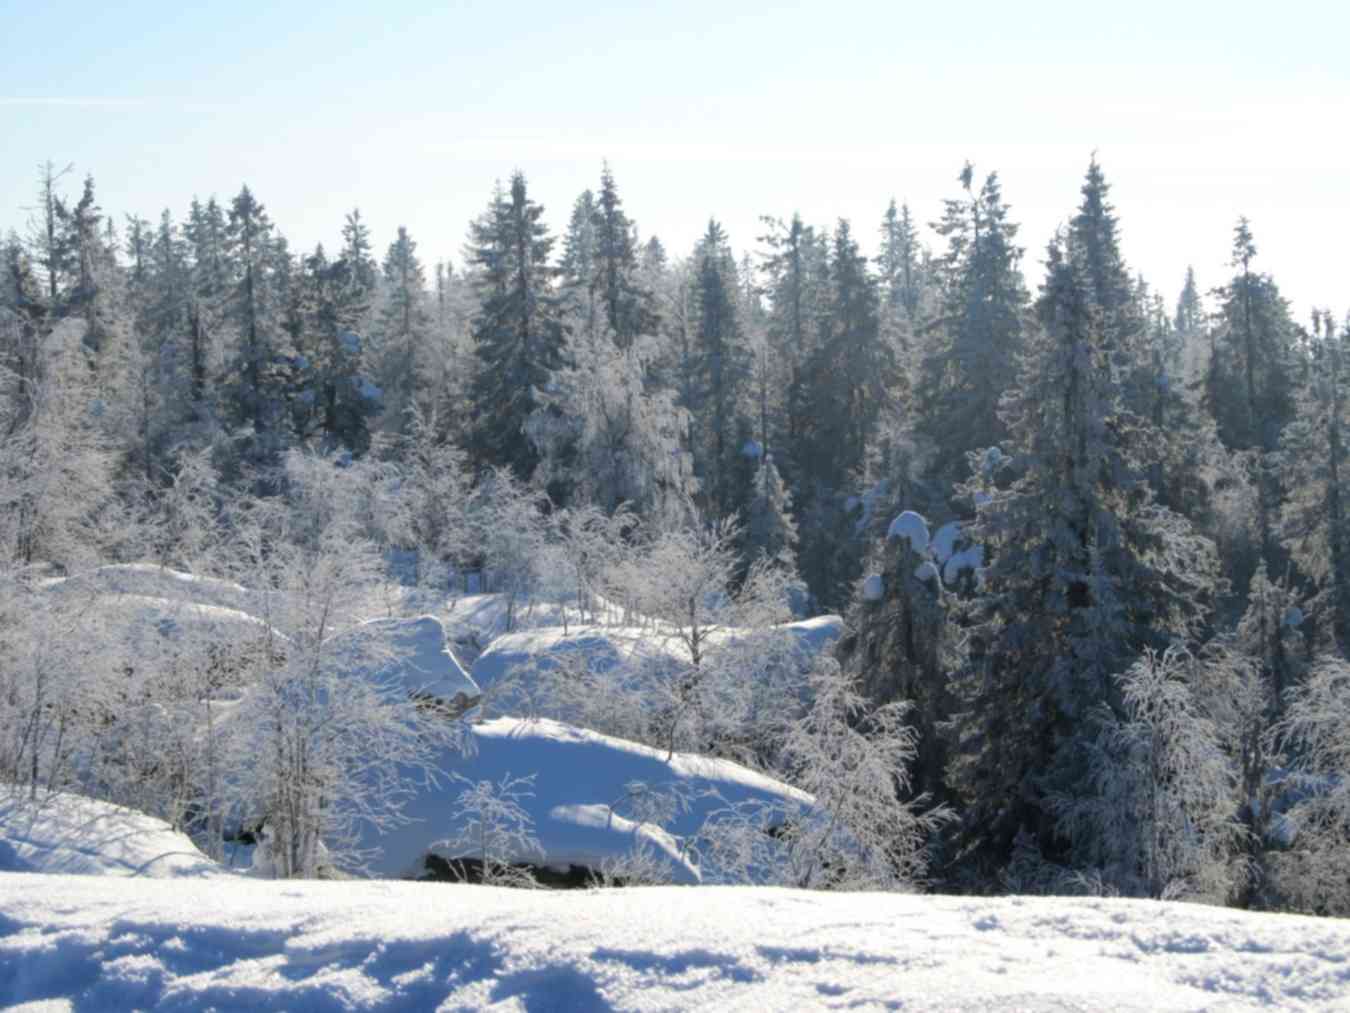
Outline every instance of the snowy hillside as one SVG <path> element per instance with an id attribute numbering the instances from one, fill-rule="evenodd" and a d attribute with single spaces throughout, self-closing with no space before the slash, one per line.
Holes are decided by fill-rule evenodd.
<path id="1" fill-rule="evenodd" d="M 134 880 L 0 874 L 0 1005 L 43 1001 L 42 1009 L 592 1010 L 790 1010 L 838 1008 L 946 1010 L 1329 1010 L 1350 1008 L 1350 927 L 1342 922 L 1154 902 L 811 893 L 754 888 L 652 888 L 556 893 L 431 884 L 339 883 L 187 880 L 164 885 Z"/>
<path id="2" fill-rule="evenodd" d="M 565 871 L 573 865 L 594 871 L 642 846 L 659 865 L 658 874 L 678 884 L 717 878 L 717 868 L 701 868 L 680 840 L 697 832 L 711 813 L 727 805 L 750 801 L 780 812 L 810 804 L 810 796 L 731 762 L 677 754 L 669 760 L 659 750 L 551 721 L 502 718 L 473 726 L 469 754 L 446 753 L 441 766 L 471 781 L 499 783 L 506 777 L 534 776 L 529 795 L 521 800 L 542 851 L 498 855 L 501 861 L 535 863 Z M 433 844 L 452 833 L 458 782 L 443 778 L 438 785 L 421 787 L 404 812 L 413 821 L 384 834 L 369 833 L 361 842 L 363 848 L 380 849 L 380 857 L 371 863 L 370 872 L 380 878 L 422 874 L 422 858 L 430 851 L 446 858 L 467 857 Z M 635 786 L 657 795 L 678 796 L 688 805 L 667 821 L 670 833 L 633 817 L 654 802 Z"/>
<path id="3" fill-rule="evenodd" d="M 112 804 L 70 795 L 59 796 L 36 808 L 0 793 L 0 871 L 161 878 L 227 874 L 198 850 L 186 835 L 150 816 Z"/>

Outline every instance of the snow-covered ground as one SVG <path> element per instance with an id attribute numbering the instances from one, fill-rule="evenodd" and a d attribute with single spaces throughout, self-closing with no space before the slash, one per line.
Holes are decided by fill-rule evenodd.
<path id="1" fill-rule="evenodd" d="M 33 1003 L 26 1009 L 471 1010 L 790 1010 L 838 1008 L 944 1010 L 1329 1010 L 1350 1008 L 1350 924 L 1156 902 L 1012 898 L 978 899 L 868 894 L 824 894 L 753 888 L 658 888 L 549 892 L 438 884 L 274 882 L 229 878 L 175 882 L 1 873 L 0 878 L 0 1004 Z"/>
<path id="2" fill-rule="evenodd" d="M 161 878 L 228 874 L 198 850 L 193 841 L 160 820 L 126 808 L 73 795 L 53 796 L 37 807 L 0 790 L 0 871 Z"/>
<path id="3" fill-rule="evenodd" d="M 730 804 L 753 802 L 781 812 L 810 804 L 810 796 L 730 761 L 676 753 L 669 761 L 663 751 L 548 720 L 529 721 L 501 718 L 472 726 L 469 755 L 446 753 L 441 766 L 473 781 L 501 782 L 507 776 L 534 776 L 530 794 L 519 803 L 530 816 L 542 853 L 497 854 L 499 860 L 551 866 L 565 872 L 572 864 L 597 872 L 608 861 L 623 858 L 640 846 L 673 883 L 694 883 L 717 876 L 718 869 L 700 868 L 682 841 L 697 832 L 711 813 Z M 413 822 L 379 835 L 372 833 L 361 841 L 362 847 L 381 851 L 368 870 L 376 876 L 397 877 L 423 873 L 423 859 L 429 851 L 448 858 L 473 856 L 448 853 L 432 844 L 451 835 L 458 783 L 447 779 L 438 786 L 421 788 L 405 810 Z M 668 797 L 677 794 L 687 805 L 670 817 L 665 830 L 628 817 L 639 816 L 652 800 L 633 793 L 636 785 Z"/>

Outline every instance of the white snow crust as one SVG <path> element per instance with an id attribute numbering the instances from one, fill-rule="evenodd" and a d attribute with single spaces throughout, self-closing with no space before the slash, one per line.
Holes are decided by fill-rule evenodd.
<path id="1" fill-rule="evenodd" d="M 54 873 L 159 878 L 191 876 L 227 875 L 222 868 L 202 854 L 188 837 L 160 820 L 133 810 L 72 794 L 41 795 L 36 806 L 0 785 L 0 872 Z"/>
<path id="2" fill-rule="evenodd" d="M 504 776 L 535 775 L 533 795 L 520 802 L 534 822 L 533 831 L 545 852 L 496 856 L 501 860 L 539 863 L 564 869 L 573 864 L 594 870 L 644 844 L 675 883 L 695 883 L 716 870 L 701 869 L 683 853 L 677 839 L 695 833 L 714 808 L 751 799 L 784 807 L 809 806 L 812 798 L 804 793 L 729 761 L 677 753 L 668 761 L 661 750 L 549 720 L 497 719 L 473 725 L 468 755 L 447 751 L 439 765 L 473 781 L 500 782 Z M 380 848 L 381 856 L 369 864 L 369 872 L 378 877 L 419 876 L 425 855 L 431 852 L 445 858 L 472 857 L 447 853 L 431 845 L 451 835 L 454 799 L 463 786 L 446 778 L 437 785 L 422 788 L 404 812 L 414 821 L 380 836 L 373 832 L 360 842 L 363 848 Z M 626 819 L 625 799 L 635 782 L 657 791 L 680 790 L 690 801 L 689 809 L 671 822 L 668 834 L 648 825 L 637 827 Z M 612 809 L 621 820 L 602 818 Z"/>
<path id="3" fill-rule="evenodd" d="M 887 540 L 899 537 L 908 539 L 913 551 L 919 554 L 927 553 L 930 542 L 929 528 L 924 517 L 913 511 L 904 511 L 891 522 L 887 532 Z"/>
<path id="4" fill-rule="evenodd" d="M 1350 926 L 1344 922 L 1156 902 L 1100 899 L 966 898 L 795 891 L 759 888 L 644 888 L 575 892 L 537 892 L 473 886 L 379 882 L 271 882 L 238 879 L 180 880 L 171 889 L 141 880 L 0 873 L 0 1003 L 52 1010 L 634 1010 L 801 1010 L 837 1008 L 1062 1013 L 1066 1011 L 1329 1010 L 1350 1008 Z"/>

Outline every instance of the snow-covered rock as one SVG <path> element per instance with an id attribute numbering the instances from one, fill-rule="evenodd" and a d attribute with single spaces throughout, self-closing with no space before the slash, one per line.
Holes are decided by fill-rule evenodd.
<path id="1" fill-rule="evenodd" d="M 870 574 L 864 578 L 862 586 L 862 596 L 864 601 L 874 602 L 882 600 L 884 593 L 883 577 L 879 574 Z"/>
<path id="2" fill-rule="evenodd" d="M 0 786 L 0 871 L 161 878 L 226 875 L 226 871 L 201 853 L 188 837 L 161 820 L 133 810 L 72 794 L 40 795 L 36 804 L 10 788 Z"/>
<path id="3" fill-rule="evenodd" d="M 674 883 L 695 883 L 715 869 L 701 868 L 680 848 L 679 839 L 697 832 L 710 812 L 724 804 L 751 801 L 785 807 L 810 806 L 811 798 L 802 792 L 729 761 L 676 753 L 669 761 L 664 751 L 554 721 L 502 718 L 473 725 L 466 755 L 447 751 L 440 765 L 473 782 L 534 775 L 533 794 L 522 801 L 543 851 L 495 857 L 565 869 L 570 865 L 598 870 L 608 861 L 630 855 L 638 845 L 645 848 Z M 445 778 L 420 790 L 404 812 L 414 821 L 382 835 L 372 832 L 361 846 L 380 849 L 381 855 L 369 866 L 373 875 L 391 877 L 422 874 L 428 853 L 447 859 L 472 856 L 449 854 L 435 846 L 454 831 L 454 800 L 463 786 Z M 627 807 L 637 783 L 659 792 L 677 792 L 690 803 L 665 829 L 633 823 Z"/>
<path id="4" fill-rule="evenodd" d="M 398 658 L 393 664 L 375 673 L 377 678 L 394 678 L 411 694 L 452 702 L 459 698 L 463 702 L 471 701 L 480 695 L 479 687 L 460 664 L 447 643 L 443 626 L 434 616 L 424 615 L 405 619 L 375 619 L 362 624 L 360 629 L 388 639 Z"/>
<path id="5" fill-rule="evenodd" d="M 895 538 L 904 538 L 908 540 L 913 551 L 919 554 L 927 553 L 930 542 L 929 528 L 924 517 L 913 511 L 904 511 L 891 522 L 887 532 L 887 540 Z"/>

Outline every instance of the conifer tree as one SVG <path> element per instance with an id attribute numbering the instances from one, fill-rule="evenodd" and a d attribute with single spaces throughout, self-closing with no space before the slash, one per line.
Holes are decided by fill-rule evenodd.
<path id="1" fill-rule="evenodd" d="M 554 270 L 548 262 L 553 242 L 542 220 L 543 207 L 529 199 L 524 174 L 517 172 L 512 178 L 509 196 L 497 191 L 485 215 L 471 226 L 472 258 L 481 271 L 479 279 L 480 308 L 472 326 L 478 365 L 471 395 L 472 411 L 471 447 L 479 464 L 509 466 L 522 481 L 530 478 L 539 457 L 524 434 L 524 423 L 539 404 L 535 391 L 545 386 L 551 373 L 562 365 L 564 337 L 552 284 Z"/>
<path id="2" fill-rule="evenodd" d="M 594 244 L 594 272 L 591 285 L 595 300 L 602 309 L 607 327 L 612 339 L 621 348 L 629 347 L 637 335 L 652 333 L 656 325 L 652 294 L 640 286 L 638 259 L 632 224 L 623 210 L 612 173 L 607 163 L 602 170 L 600 191 L 592 217 Z"/>
<path id="3" fill-rule="evenodd" d="M 1338 336 L 1329 312 L 1315 312 L 1313 353 L 1309 380 L 1298 396 L 1295 416 L 1282 433 L 1281 448 L 1286 467 L 1282 482 L 1289 491 L 1281 519 L 1282 541 L 1301 570 L 1316 583 L 1318 590 L 1312 601 L 1314 611 L 1324 617 L 1332 648 L 1343 657 L 1350 648 L 1350 530 L 1347 526 L 1345 481 L 1348 475 L 1346 402 L 1350 394 L 1350 372 L 1344 359 L 1350 338 L 1350 320 Z"/>
<path id="4" fill-rule="evenodd" d="M 755 475 L 744 528 L 746 555 L 750 560 L 763 558 L 776 563 L 790 573 L 796 573 L 797 526 L 792 514 L 792 497 L 783 482 L 771 454 L 766 454 Z"/>
<path id="5" fill-rule="evenodd" d="M 596 222 L 597 208 L 593 192 L 587 189 L 575 200 L 563 242 L 563 250 L 559 265 L 560 295 L 563 309 L 590 333 L 598 326 L 600 308 L 593 282 L 597 275 L 596 256 Z"/>
<path id="6" fill-rule="evenodd" d="M 430 415 L 435 396 L 433 388 L 437 374 L 432 332 L 432 316 L 426 300 L 425 270 L 417 254 L 417 245 L 404 226 L 400 226 L 396 238 L 390 245 L 383 262 L 384 300 L 378 319 L 379 346 L 376 369 L 387 415 L 386 427 L 394 432 L 407 433 L 414 405 L 425 415 Z"/>
<path id="7" fill-rule="evenodd" d="M 1045 857 L 1072 864 L 1076 855 L 1054 826 L 1054 807 L 1092 791 L 1088 717 L 1096 707 L 1118 705 L 1113 681 L 1145 648 L 1193 633 L 1207 612 L 1216 575 L 1212 544 L 1197 535 L 1183 519 L 1152 502 L 1144 466 L 1129 430 L 1134 426 L 1092 291 L 1093 259 L 1073 246 L 1071 232 L 1067 246 L 1057 240 L 1049 249 L 1047 276 L 1036 310 L 1041 326 L 1007 415 L 1016 454 L 1010 459 L 992 448 L 981 456 L 967 490 L 980 505 L 972 534 L 993 557 L 985 579 L 989 590 L 970 613 L 970 657 L 958 687 L 968 712 L 957 724 L 961 756 L 953 771 L 967 808 L 965 842 L 996 865 L 1008 859 L 1019 836 L 1032 839 Z"/>
<path id="8" fill-rule="evenodd" d="M 697 319 L 691 392 L 684 406 L 692 413 L 696 431 L 694 450 L 695 469 L 703 484 L 703 497 L 709 513 L 716 518 L 728 518 L 741 507 L 745 491 L 735 480 L 742 445 L 736 438 L 743 430 L 737 422 L 750 364 L 738 317 L 735 264 L 722 227 L 712 219 L 697 251 Z"/>
<path id="9" fill-rule="evenodd" d="M 269 305 L 273 236 L 271 220 L 248 187 L 244 186 L 231 203 L 224 239 L 232 286 L 226 302 L 226 314 L 237 332 L 236 347 L 229 368 L 228 393 L 234 423 L 247 423 L 259 438 L 274 427 L 277 404 L 271 385 L 270 372 L 275 351 L 274 306 Z"/>
<path id="10" fill-rule="evenodd" d="M 943 219 L 933 227 L 947 240 L 947 250 L 936 264 L 941 284 L 940 318 L 924 356 L 915 397 L 918 428 L 937 450 L 935 466 L 938 474 L 954 480 L 964 475 L 966 451 L 1001 444 L 1008 435 L 998 408 L 1001 395 L 1015 377 L 1023 342 L 1023 322 L 1028 298 L 1018 266 L 1023 251 L 1014 244 L 1019 227 L 1010 221 L 996 172 L 989 174 L 979 192 L 974 191 L 974 169 L 968 163 L 959 177 L 966 196 L 946 201 Z"/>

